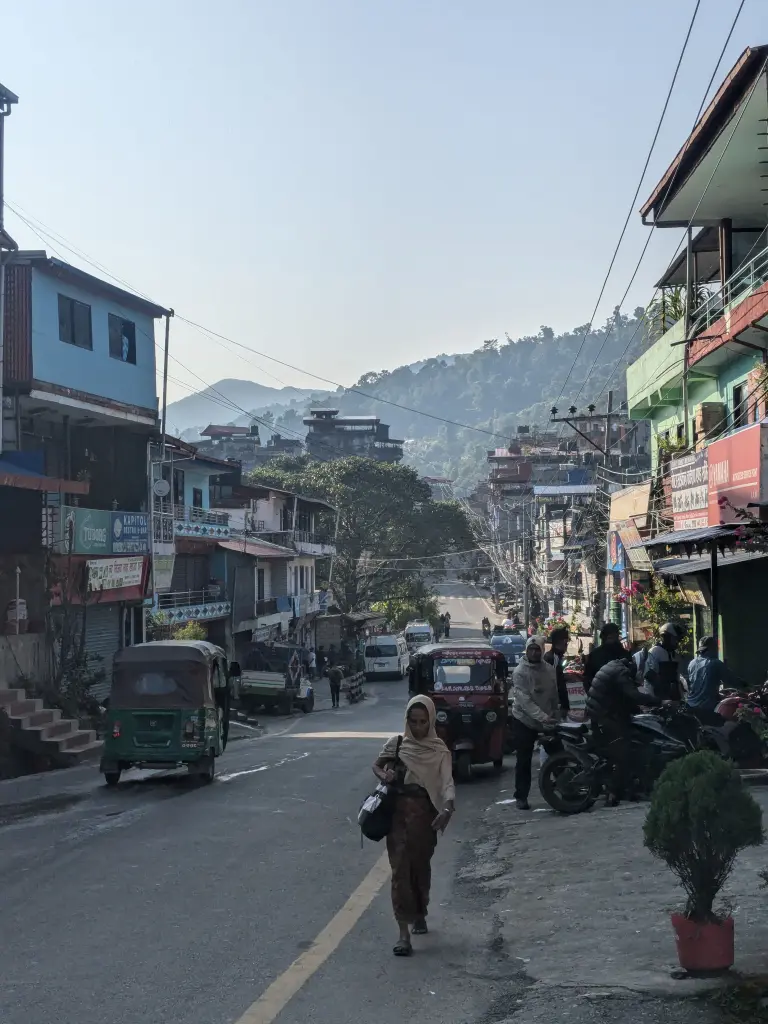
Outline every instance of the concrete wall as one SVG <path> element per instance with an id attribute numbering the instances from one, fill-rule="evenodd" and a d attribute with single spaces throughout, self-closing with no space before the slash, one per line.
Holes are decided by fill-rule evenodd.
<path id="1" fill-rule="evenodd" d="M 32 276 L 32 341 L 34 379 L 148 409 L 157 410 L 154 320 L 145 314 L 119 305 L 107 297 L 90 293 L 74 285 L 35 270 Z M 58 293 L 88 304 L 91 308 L 92 351 L 62 342 L 59 337 Z M 130 364 L 109 356 L 108 316 L 110 312 L 132 322 L 136 329 L 136 365 Z"/>
<path id="2" fill-rule="evenodd" d="M 49 667 L 44 633 L 34 633 L 33 634 L 7 635 L 0 636 L 0 688 L 12 688 L 23 680 L 44 681 L 49 675 Z"/>

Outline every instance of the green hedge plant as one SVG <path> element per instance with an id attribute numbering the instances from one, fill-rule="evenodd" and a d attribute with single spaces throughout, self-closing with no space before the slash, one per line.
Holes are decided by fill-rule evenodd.
<path id="1" fill-rule="evenodd" d="M 712 905 L 728 878 L 738 853 L 747 847 L 761 844 L 764 838 L 761 809 L 732 767 L 713 752 L 701 751 L 675 761 L 666 768 L 655 785 L 644 827 L 644 843 L 652 854 L 665 862 L 677 877 L 686 895 L 685 916 L 698 922 L 717 921 Z"/>

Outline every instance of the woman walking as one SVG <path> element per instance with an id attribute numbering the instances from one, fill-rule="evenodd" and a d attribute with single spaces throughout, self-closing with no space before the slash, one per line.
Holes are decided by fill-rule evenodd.
<path id="1" fill-rule="evenodd" d="M 392 904 L 400 935 L 393 951 L 396 956 L 411 956 L 412 950 L 410 934 L 419 935 L 428 933 L 426 920 L 431 880 L 431 861 L 437 842 L 437 831 L 443 832 L 454 811 L 455 790 L 452 775 L 451 753 L 435 732 L 435 706 L 429 697 L 417 694 L 407 704 L 404 735 L 389 738 L 373 767 L 374 773 L 382 782 L 398 785 L 392 828 L 387 838 L 387 847 L 392 873 Z"/>

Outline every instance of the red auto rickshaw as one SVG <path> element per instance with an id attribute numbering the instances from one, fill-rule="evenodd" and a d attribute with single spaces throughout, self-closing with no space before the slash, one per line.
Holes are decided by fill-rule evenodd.
<path id="1" fill-rule="evenodd" d="M 409 678 L 409 690 L 412 695 L 420 693 L 430 696 L 436 707 L 436 730 L 453 754 L 455 776 L 463 782 L 470 778 L 473 765 L 490 763 L 498 771 L 502 769 L 508 708 L 507 701 L 508 684 L 506 659 L 501 651 L 494 649 L 488 642 L 456 639 L 421 647 L 412 657 Z"/>

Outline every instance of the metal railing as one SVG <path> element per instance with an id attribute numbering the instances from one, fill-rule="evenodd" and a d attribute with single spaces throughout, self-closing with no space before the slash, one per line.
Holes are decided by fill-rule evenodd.
<path id="1" fill-rule="evenodd" d="M 333 541 L 332 536 L 298 529 L 294 531 L 289 529 L 278 531 L 242 529 L 234 526 L 231 531 L 233 536 L 262 541 L 284 547 L 295 546 L 299 544 L 332 545 Z"/>
<path id="2" fill-rule="evenodd" d="M 228 601 L 220 586 L 215 588 L 205 588 L 198 590 L 182 591 L 160 594 L 158 596 L 158 603 L 160 608 L 174 608 L 199 605 L 207 605 Z"/>
<path id="3" fill-rule="evenodd" d="M 211 525 L 228 526 L 230 515 L 227 511 L 209 509 L 187 505 L 175 504 L 165 501 L 156 501 L 154 505 L 154 514 L 172 514 L 175 522 L 199 523 Z"/>
<path id="4" fill-rule="evenodd" d="M 768 281 L 768 246 L 733 273 L 721 288 L 715 292 L 693 312 L 691 319 L 691 339 L 707 329 L 722 316 L 727 309 L 736 305 Z"/>

